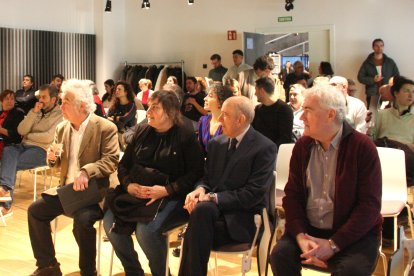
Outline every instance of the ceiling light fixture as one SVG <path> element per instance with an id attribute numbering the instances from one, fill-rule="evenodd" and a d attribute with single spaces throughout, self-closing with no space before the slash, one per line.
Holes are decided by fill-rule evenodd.
<path id="1" fill-rule="evenodd" d="M 144 9 L 150 9 L 150 4 L 149 0 L 143 0 L 143 2 L 141 8 Z"/>
<path id="2" fill-rule="evenodd" d="M 188 5 L 193 5 L 194 4 L 194 0 L 188 0 Z"/>
<path id="3" fill-rule="evenodd" d="M 294 9 L 294 5 L 293 4 L 294 0 L 286 0 L 285 8 L 287 12 L 288 11 L 289 11 Z"/>
<path id="4" fill-rule="evenodd" d="M 111 13 L 112 9 L 111 0 L 107 0 L 106 3 L 105 12 L 107 13 Z"/>

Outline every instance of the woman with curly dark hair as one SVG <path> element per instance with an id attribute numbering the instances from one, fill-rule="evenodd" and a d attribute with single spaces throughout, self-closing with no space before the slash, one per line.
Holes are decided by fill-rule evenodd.
<path id="1" fill-rule="evenodd" d="M 107 116 L 108 119 L 115 123 L 118 129 L 120 145 L 122 151 L 124 148 L 124 143 L 122 139 L 122 135 L 126 129 L 135 125 L 136 123 L 136 108 L 134 98 L 135 100 L 135 95 L 130 85 L 124 81 L 118 81 L 116 84 L 115 97 L 109 110 Z"/>

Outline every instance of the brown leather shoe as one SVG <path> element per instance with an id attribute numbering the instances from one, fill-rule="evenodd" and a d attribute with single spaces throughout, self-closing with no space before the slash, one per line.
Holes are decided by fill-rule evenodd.
<path id="1" fill-rule="evenodd" d="M 0 187 L 0 202 L 5 202 L 13 200 L 11 198 L 10 191 L 5 190 L 4 188 Z"/>
<path id="2" fill-rule="evenodd" d="M 28 276 L 62 276 L 62 273 L 60 269 L 60 265 L 61 264 L 57 263 L 56 264 L 48 266 L 49 267 L 38 268 L 31 274 Z"/>
<path id="3" fill-rule="evenodd" d="M 13 212 L 12 207 L 8 208 L 8 209 L 2 206 L 0 206 L 0 211 L 3 217 L 5 218 L 9 217 L 13 215 Z"/>

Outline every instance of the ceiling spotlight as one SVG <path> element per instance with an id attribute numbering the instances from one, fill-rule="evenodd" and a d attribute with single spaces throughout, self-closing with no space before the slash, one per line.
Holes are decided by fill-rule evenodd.
<path id="1" fill-rule="evenodd" d="M 150 4 L 149 0 L 143 0 L 143 2 L 141 8 L 144 9 L 150 9 Z"/>
<path id="2" fill-rule="evenodd" d="M 289 11 L 294 9 L 294 5 L 293 4 L 294 0 L 286 0 L 285 8 L 287 12 L 288 11 Z"/>
<path id="3" fill-rule="evenodd" d="M 107 13 L 111 13 L 112 9 L 111 2 L 111 0 L 107 0 L 106 3 L 105 12 Z"/>
<path id="4" fill-rule="evenodd" d="M 188 0 L 188 5 L 193 5 L 194 4 L 194 0 Z"/>

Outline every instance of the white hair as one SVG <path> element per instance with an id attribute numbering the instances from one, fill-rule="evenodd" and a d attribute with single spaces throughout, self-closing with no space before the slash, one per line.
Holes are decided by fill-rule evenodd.
<path id="1" fill-rule="evenodd" d="M 93 94 L 91 90 L 91 86 L 95 83 L 93 81 L 87 80 L 70 79 L 63 82 L 61 87 L 62 91 L 62 97 L 63 99 L 66 93 L 71 93 L 75 96 L 75 101 L 80 105 L 81 101 L 85 104 L 85 108 L 86 112 L 91 113 L 96 110 L 96 105 L 94 101 Z"/>
<path id="2" fill-rule="evenodd" d="M 344 96 L 341 91 L 330 85 L 323 84 L 321 85 L 316 85 L 311 88 L 306 90 L 302 93 L 305 99 L 308 97 L 315 97 L 319 99 L 319 103 L 323 106 L 336 110 L 336 118 L 339 123 L 341 123 L 345 120 L 346 112 L 346 100 Z"/>

